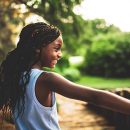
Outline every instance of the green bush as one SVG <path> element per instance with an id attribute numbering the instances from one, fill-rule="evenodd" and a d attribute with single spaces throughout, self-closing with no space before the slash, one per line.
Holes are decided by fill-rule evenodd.
<path id="1" fill-rule="evenodd" d="M 86 54 L 86 58 L 85 59 L 86 63 L 84 63 L 83 71 L 88 74 L 101 76 L 110 77 L 126 77 L 130 76 L 130 37 L 129 39 L 130 35 L 129 33 L 122 33 L 118 34 L 108 34 L 110 35 L 100 37 L 95 40 L 92 45 L 88 50 Z"/>
<path id="2" fill-rule="evenodd" d="M 74 81 L 79 80 L 80 76 L 80 73 L 78 69 L 70 67 L 70 68 L 65 69 L 63 73 L 65 77 L 69 80 Z"/>
<path id="3" fill-rule="evenodd" d="M 60 70 L 62 72 L 64 69 L 69 67 L 70 66 L 69 61 L 67 56 L 65 56 L 61 58 L 58 62 L 56 66 L 56 71 L 57 69 L 59 73 Z"/>

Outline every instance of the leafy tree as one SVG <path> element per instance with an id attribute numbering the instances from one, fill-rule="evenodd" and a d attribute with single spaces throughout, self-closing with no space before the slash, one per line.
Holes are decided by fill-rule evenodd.
<path id="1" fill-rule="evenodd" d="M 1 0 L 0 3 L 0 62 L 8 52 L 15 47 L 13 38 L 16 37 L 16 32 L 14 31 L 19 24 L 20 23 L 22 23 L 23 19 L 28 15 L 26 14 L 22 14 L 20 11 L 20 7 L 16 5 L 14 0 Z"/>
<path id="2" fill-rule="evenodd" d="M 130 75 L 130 70 L 129 72 L 130 65 L 130 61 L 129 57 L 130 53 L 130 41 L 129 37 L 130 33 L 127 33 L 120 32 L 116 33 L 109 33 L 105 35 L 103 35 L 99 37 L 94 41 L 89 49 L 86 54 L 86 60 L 84 68 L 84 72 L 86 71 L 87 74 L 109 77 L 129 77 Z"/>
<path id="3" fill-rule="evenodd" d="M 60 26 L 63 30 L 67 28 L 64 28 L 64 24 L 66 24 L 71 23 L 71 24 L 73 27 L 74 33 L 78 33 L 79 29 L 78 28 L 79 23 L 77 23 L 78 19 L 76 15 L 74 14 L 73 9 L 75 5 L 80 4 L 82 0 L 45 0 L 47 1 L 43 0 L 33 0 L 29 1 L 23 0 L 17 0 L 16 4 L 17 2 L 18 4 L 18 2 L 25 5 L 28 9 L 30 13 L 31 12 L 38 14 L 38 15 L 43 17 L 44 19 L 50 23 L 58 26 L 58 27 Z"/>
<path id="4" fill-rule="evenodd" d="M 81 50 L 83 51 L 81 52 L 85 52 L 83 49 L 86 49 L 86 51 L 87 52 L 87 48 L 90 48 L 91 44 L 97 39 L 103 36 L 101 35 L 104 35 L 104 37 L 109 33 L 115 34 L 113 33 L 121 32 L 119 28 L 114 26 L 115 25 L 107 25 L 106 21 L 103 19 L 95 19 L 93 20 L 87 20 L 82 22 L 83 33 L 80 35 L 80 39 L 77 41 L 81 44 L 79 45 L 82 45 L 80 49 Z M 82 53 L 84 54 L 86 53 Z"/>
<path id="5" fill-rule="evenodd" d="M 77 46 L 78 47 L 79 47 L 78 42 L 79 37 L 80 39 L 80 35 L 83 29 L 82 24 L 83 20 L 81 17 L 74 14 L 73 9 L 75 5 L 80 4 L 82 0 L 60 0 L 62 1 L 56 0 L 46 0 L 48 1 L 42 0 L 34 0 L 30 1 L 22 0 L 18 0 L 19 2 L 20 3 L 25 4 L 28 9 L 31 12 L 38 14 L 38 15 L 43 17 L 45 20 L 54 25 L 58 26 L 61 30 L 63 34 L 64 43 L 65 43 L 63 50 L 64 50 L 65 55 L 71 55 L 75 54 Z"/>
<path id="6" fill-rule="evenodd" d="M 25 25 L 25 19 L 30 13 L 34 13 L 37 14 L 42 17 L 51 24 L 53 24 L 59 27 L 62 31 L 63 32 L 66 45 L 67 47 L 69 44 L 69 48 L 72 48 L 70 52 L 74 52 L 75 48 L 74 46 L 71 46 L 72 42 L 75 43 L 72 41 L 68 39 L 72 39 L 68 37 L 73 36 L 71 37 L 75 39 L 76 36 L 79 36 L 80 31 L 81 33 L 82 28 L 80 25 L 81 18 L 80 16 L 76 16 L 73 11 L 73 7 L 78 4 L 80 4 L 82 0 L 64 0 L 60 1 L 56 0 L 46 0 L 48 1 L 42 0 L 33 0 L 29 1 L 25 0 L 1 0 L 0 3 L 0 13 L 1 11 L 0 18 L 0 28 L 1 30 L 5 30 L 6 34 L 2 37 L 0 37 L 0 46 L 1 44 L 0 51 L 1 49 L 0 53 L 2 54 L 6 53 L 14 47 L 13 45 L 12 36 L 13 32 L 12 28 L 9 27 L 13 25 L 13 24 L 17 27 L 19 24 L 24 25 Z M 21 6 L 22 8 L 24 4 L 26 7 L 26 11 L 22 12 L 21 11 Z M 6 52 L 4 48 L 8 48 Z M 9 44 L 9 45 L 7 44 L 8 42 Z M 11 47 L 8 46 L 11 45 Z"/>

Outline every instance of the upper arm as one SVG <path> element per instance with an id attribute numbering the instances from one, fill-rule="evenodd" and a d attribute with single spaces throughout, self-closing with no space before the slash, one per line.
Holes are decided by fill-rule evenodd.
<path id="1" fill-rule="evenodd" d="M 91 102 L 95 102 L 96 101 L 95 99 L 96 93 L 98 90 L 83 86 L 72 82 L 68 80 L 62 76 L 56 73 L 48 73 L 46 77 L 47 78 L 44 78 L 43 82 L 45 85 L 45 86 L 49 87 L 50 90 L 60 94 L 66 97 L 67 97 L 79 100 Z"/>

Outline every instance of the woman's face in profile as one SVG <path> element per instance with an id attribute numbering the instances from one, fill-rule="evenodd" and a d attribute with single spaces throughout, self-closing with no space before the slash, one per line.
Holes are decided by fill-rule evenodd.
<path id="1" fill-rule="evenodd" d="M 62 54 L 61 49 L 63 42 L 62 36 L 60 35 L 57 39 L 46 46 L 44 47 L 42 47 L 41 52 L 40 59 L 38 63 L 41 67 L 45 67 L 54 68 L 57 63 L 57 61 L 61 58 Z"/>

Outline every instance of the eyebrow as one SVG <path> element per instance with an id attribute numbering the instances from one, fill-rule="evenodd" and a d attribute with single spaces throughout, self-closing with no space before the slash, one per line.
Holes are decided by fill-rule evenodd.
<path id="1" fill-rule="evenodd" d="M 59 43 L 55 43 L 54 47 L 55 46 L 61 46 L 63 44 Z"/>

